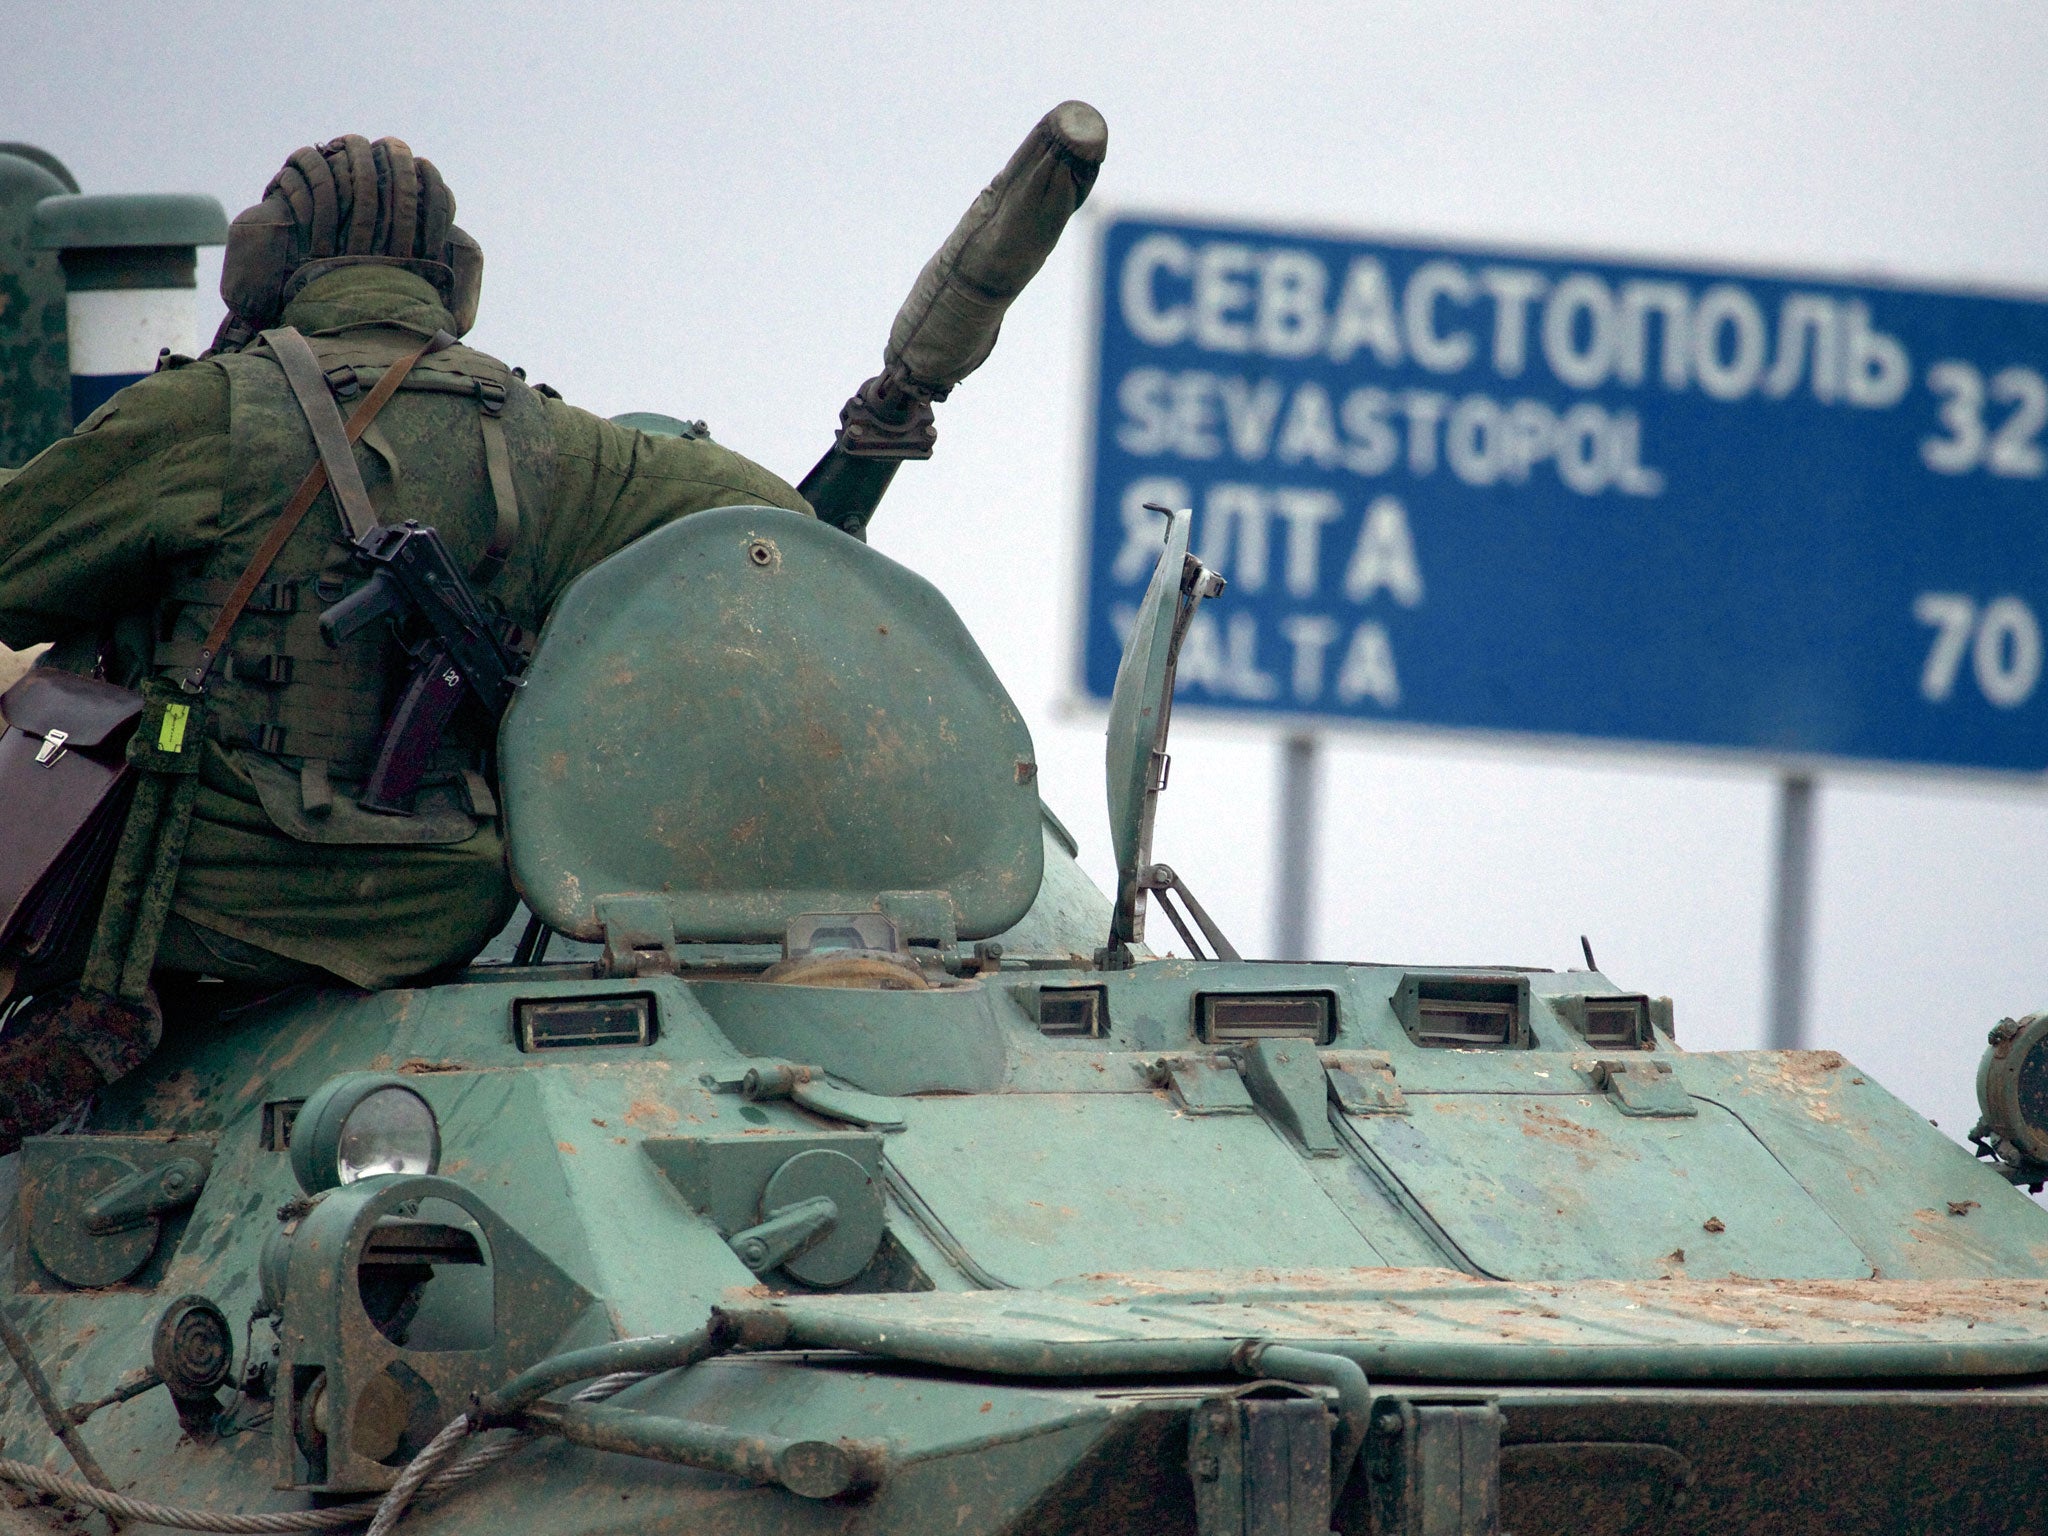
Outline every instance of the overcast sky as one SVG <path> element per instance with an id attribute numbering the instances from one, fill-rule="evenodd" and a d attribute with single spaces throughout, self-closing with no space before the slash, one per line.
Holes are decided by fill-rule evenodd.
<path id="1" fill-rule="evenodd" d="M 36 141 L 65 159 L 87 191 L 204 190 L 239 210 L 295 146 L 346 131 L 400 135 L 442 167 L 488 260 L 478 342 L 601 413 L 643 408 L 708 419 L 718 438 L 796 480 L 827 445 L 841 400 L 876 367 L 889 319 L 921 264 L 1040 113 L 1070 95 L 1096 103 L 1111 124 L 1110 153 L 1090 209 L 1185 213 L 1373 232 L 2048 290 L 2048 11 L 2021 5 L 1418 4 L 789 6 L 356 4 L 341 12 L 152 3 L 14 8 L 0 55 L 0 137 Z M 1749 1048 L 1762 1038 L 1772 781 L 1767 773 L 1664 756 L 1529 753 L 1347 733 L 1329 743 L 1316 949 L 1323 958 L 1567 966 L 1584 931 L 1618 984 L 1674 997 L 1681 1040 L 1695 1048 Z M 1956 1134 L 1974 1119 L 1973 1070 L 1992 1022 L 2048 1004 L 2041 938 L 2048 814 L 2036 785 L 1990 788 L 1864 773 L 1827 777 L 1821 799 L 1813 1031 Z M 875 542 L 947 591 L 1022 705 L 1039 745 L 1044 790 L 1107 878 L 1099 718 L 1071 708 L 1092 237 L 1084 220 L 1011 315 L 995 357 L 941 409 L 939 457 L 905 469 L 874 527 Z M 1157 844 L 1249 954 L 1269 945 L 1275 739 L 1182 712 Z"/>

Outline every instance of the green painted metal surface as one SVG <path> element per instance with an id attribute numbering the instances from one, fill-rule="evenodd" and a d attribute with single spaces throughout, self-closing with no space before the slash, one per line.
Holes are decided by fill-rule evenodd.
<path id="1" fill-rule="evenodd" d="M 802 987 L 768 988 L 755 983 L 706 981 L 692 990 L 727 1039 L 748 1055 L 815 1063 L 852 1085 L 881 1094 L 989 1092 L 1001 1087 L 1005 1062 L 997 996 L 984 987 L 908 992 L 865 992 L 854 1010 L 839 989 Z"/>
<path id="2" fill-rule="evenodd" d="M 1534 976 L 1530 1051 L 1439 1051 L 1414 1045 L 1393 1013 L 1399 968 L 1154 961 L 1117 974 L 1074 968 L 954 975 L 926 994 L 787 988 L 742 974 L 603 978 L 572 961 L 532 969 L 484 968 L 457 986 L 373 995 L 318 994 L 173 1035 L 161 1060 L 102 1104 L 95 1133 L 203 1136 L 216 1152 L 202 1199 L 135 1289 L 18 1291 L 10 1302 L 69 1399 L 106 1391 L 172 1294 L 210 1294 L 238 1324 L 254 1308 L 259 1252 L 294 1190 L 288 1153 L 264 1147 L 265 1107 L 304 1098 L 340 1071 L 396 1071 L 434 1106 L 445 1140 L 441 1172 L 597 1308 L 562 1302 L 500 1309 L 501 1324 L 561 1344 L 698 1328 L 715 1304 L 787 1312 L 814 1354 L 717 1361 L 637 1388 L 620 1406 L 784 1438 L 887 1435 L 897 1458 L 883 1486 L 826 1515 L 789 1490 L 736 1484 L 730 1476 L 545 1442 L 417 1518 L 423 1530 L 482 1531 L 514 1510 L 541 1530 L 592 1531 L 591 1500 L 619 1505 L 618 1519 L 736 1531 L 1088 1530 L 1111 1462 L 1134 1529 L 1184 1497 L 1186 1415 L 1228 1383 L 1228 1354 L 1245 1338 L 1288 1340 L 1352 1358 L 1397 1396 L 1419 1381 L 1504 1394 L 1532 1382 L 1605 1381 L 1635 1393 L 1703 1381 L 1870 1379 L 1891 1415 L 1934 1402 L 1942 1384 L 2001 1381 L 2048 1367 L 2048 1216 L 1835 1055 L 1656 1051 L 1699 1098 L 1740 1110 L 1672 1122 L 1626 1118 L 1590 1086 L 1590 1060 L 1542 998 L 1601 978 Z M 1215 1055 L 1193 1032 L 1197 993 L 1314 986 L 1337 995 L 1340 1058 L 1383 1057 L 1404 1089 L 1409 1114 L 1331 1115 L 1343 1155 L 1317 1157 L 1250 1092 L 1235 1114 L 1189 1114 L 1158 1079 L 1161 1057 Z M 878 1148 L 886 1230 L 871 1268 L 839 1294 L 749 1272 L 726 1241 L 784 1163 L 809 1149 Z M 186 1450 L 160 1392 L 96 1415 L 86 1429 L 102 1457 L 145 1467 L 158 1496 L 244 1508 L 279 1507 L 276 1429 Z M 1586 1198 L 1546 1209 L 1532 1193 L 1519 1239 L 1486 1254 L 1509 1278 L 1462 1273 L 1431 1225 L 1478 1248 L 1479 1209 L 1506 1227 L 1516 1193 L 1475 1166 L 1505 1149 L 1534 1190 L 1545 1173 L 1521 1127 L 1532 1108 L 1572 1128 L 1553 1172 L 1587 1177 Z M 650 994 L 661 1025 L 651 1045 L 521 1052 L 510 1023 L 519 1000 L 611 996 Z M 820 1058 L 839 1082 L 889 1096 L 904 1128 L 867 1132 L 787 1099 L 750 1100 L 728 1088 L 751 1062 Z M 1746 1281 L 1653 1261 L 1683 1164 L 1738 1243 L 1756 1220 Z M 1469 1187 L 1392 1186 L 1357 1144 L 1394 1126 L 1476 1170 Z M 347 1297 L 297 1254 L 285 1310 L 299 1354 L 346 1338 Z M 1042 1035 L 1028 1005 L 1034 987 L 1088 981 L 1106 988 L 1111 1033 L 1097 1040 Z M 1768 1222 L 1817 1202 L 1860 1273 L 1815 1281 L 1811 1253 Z M 42 1443 L 32 1407 L 10 1387 L 0 1428 L 12 1446 Z M 385 1344 L 354 1390 L 374 1408 L 394 1350 Z M 1707 1410 L 1660 1398 L 1682 1448 Z M 1869 1433 L 1854 1396 L 1836 1391 L 1837 1436 Z M 1945 1420 L 1927 1431 L 1961 1458 L 1972 1420 Z M 1778 1207 L 1758 1202 L 1751 1157 L 1772 1159 Z M 697 1171 L 721 1144 L 747 1151 L 726 1173 Z M 450 1385 L 456 1363 L 425 1362 L 419 1380 Z M 835 1364 L 830 1348 L 859 1346 L 866 1364 Z M 1086 1389 L 1048 1377 L 1109 1372 Z"/>
<path id="3" fill-rule="evenodd" d="M 58 157 L 36 145 L 18 141 L 0 141 L 0 155 L 7 155 L 30 162 L 48 172 L 59 184 L 59 191 L 63 193 L 76 193 L 81 190 L 70 170 Z"/>
<path id="4" fill-rule="evenodd" d="M 888 1144 L 889 1161 L 983 1270 L 1010 1286 L 1032 1289 L 1079 1273 L 1219 1266 L 1338 1267 L 1379 1264 L 1383 1257 L 1262 1120 L 1254 1115 L 1191 1116 L 1153 1092 L 931 1098 L 914 1108 L 908 1132 Z"/>
<path id="5" fill-rule="evenodd" d="M 227 217 L 219 200 L 204 194 L 62 194 L 49 197 L 37 205 L 33 223 L 34 244 L 40 249 L 53 251 L 131 247 L 221 245 L 227 240 Z"/>
<path id="6" fill-rule="evenodd" d="M 501 748 L 513 871 L 530 906 L 556 928 L 584 939 L 601 938 L 601 897 L 655 894 L 685 940 L 776 940 L 796 914 L 874 909 L 885 891 L 945 892 L 961 937 L 987 937 L 1023 918 L 1038 891 L 1043 858 L 1034 754 L 1027 728 L 962 624 L 930 583 L 817 521 L 775 508 L 733 508 L 699 514 L 666 527 L 578 578 L 555 607 L 525 687 L 504 722 Z"/>
<path id="7" fill-rule="evenodd" d="M 1147 806 L 1158 779 L 1152 756 L 1160 738 L 1159 703 L 1172 656 L 1173 622 L 1193 518 L 1179 514 L 1166 521 L 1164 549 L 1138 609 L 1113 691 L 1107 737 L 1105 774 L 1112 853 L 1120 870 L 1139 860 L 1148 824 Z"/>
<path id="8" fill-rule="evenodd" d="M 0 147 L 0 468 L 17 468 L 71 428 L 65 281 L 56 253 L 39 249 L 31 237 L 37 203 L 67 192 L 67 184 L 51 166 Z"/>
<path id="9" fill-rule="evenodd" d="M 402 1531 L 881 1536 L 932 1533 L 1219 1536 L 1194 1424 L 1275 1403 L 1333 1445 L 1330 1507 L 1297 1508 L 1260 1472 L 1232 1494 L 1296 1531 L 1666 1532 L 2021 1532 L 2048 1503 L 2048 1468 L 2027 1454 L 2048 1414 L 2048 1214 L 1835 1052 L 1684 1052 L 1664 1027 L 1641 1050 L 1587 1044 L 1583 1000 L 1619 991 L 1600 973 L 1150 959 L 1100 968 L 1111 908 L 1018 768 L 1031 744 L 958 619 L 926 585 L 830 527 L 741 507 L 689 518 L 579 581 L 558 609 L 501 744 L 515 861 L 530 902 L 557 934 L 545 964 L 511 965 L 512 943 L 442 985 L 384 992 L 300 991 L 227 1012 L 172 1007 L 162 1053 L 102 1097 L 82 1133 L 42 1138 L 16 1162 L 4 1303 L 65 1404 L 113 1397 L 175 1297 L 208 1296 L 236 1330 L 236 1388 L 195 1436 L 161 1388 L 92 1411 L 79 1433 L 137 1496 L 228 1511 L 283 1510 L 377 1494 L 457 1410 L 504 1403 L 508 1378 L 532 1365 L 558 1390 L 493 1419 L 536 1435 L 461 1490 L 423 1501 Z M 294 1113 L 340 1075 L 389 1073 L 433 1110 L 440 1164 L 303 1195 L 289 1144 Z M 911 991 L 778 981 L 780 920 L 809 906 L 888 910 L 918 932 Z M 147 1161 L 188 1157 L 206 1173 L 194 1204 L 105 1235 L 51 1212 Z M 1523 1015 L 1503 1048 L 1431 1046 L 1410 1025 L 1447 976 L 1514 998 Z M 1331 1037 L 1204 1038 L 1205 998 L 1320 998 Z M 10 1455 L 64 1463 L 27 1389 L 0 1371 L 0 1431 Z M 519 1022 L 530 1007 L 649 1027 L 542 1049 Z M 628 1356 L 653 1372 L 594 1405 L 568 1398 Z M 660 931 L 602 947 L 601 912 Z M 338 1110 L 302 1162 L 348 1135 Z M 1499 1518 L 1466 1520 L 1465 1487 Z"/>
<path id="10" fill-rule="evenodd" d="M 1351 1116 L 1348 1127 L 1369 1154 L 1426 1209 L 1482 1274 L 1566 1279 L 1591 1273 L 1644 1276 L 1672 1272 L 1704 1277 L 1768 1274 L 1790 1278 L 1869 1278 L 1873 1266 L 1732 1112 L 1709 1102 L 1696 1117 L 1635 1124 L 1603 1096 L 1567 1093 L 1411 1095 L 1412 1116 Z"/>

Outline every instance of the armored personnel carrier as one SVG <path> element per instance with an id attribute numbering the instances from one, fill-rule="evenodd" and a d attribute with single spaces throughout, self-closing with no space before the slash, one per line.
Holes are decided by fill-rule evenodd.
<path id="1" fill-rule="evenodd" d="M 1221 1536 L 2035 1531 L 2048 1528 L 2048 1216 L 2015 1187 L 2048 1176 L 2048 1015 L 2000 1025 L 1984 1068 L 1978 1161 L 1836 1052 L 1685 1052 L 1670 1002 L 1585 971 L 1244 960 L 1152 847 L 1179 637 L 1219 581 L 1188 555 L 1188 517 L 1162 508 L 1162 555 L 1130 637 L 1108 724 L 1106 783 L 1118 889 L 1098 891 L 1039 791 L 1029 728 L 940 592 L 829 520 L 737 506 L 675 522 L 582 576 L 556 608 L 501 733 L 501 792 L 525 919 L 459 976 L 384 994 L 305 990 L 231 1007 L 183 998 L 150 1065 L 103 1096 L 81 1127 L 25 1145 L 0 1303 L 3 1529 L 72 1530 L 80 1519 L 218 1531 L 878 1536 L 945 1532 Z M 807 483 L 821 509 L 868 506 L 894 460 L 861 456 L 852 430 Z"/>

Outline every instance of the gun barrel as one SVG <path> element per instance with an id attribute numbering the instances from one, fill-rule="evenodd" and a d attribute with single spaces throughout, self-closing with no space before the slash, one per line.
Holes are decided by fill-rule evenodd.
<path id="1" fill-rule="evenodd" d="M 882 373 L 864 383 L 844 408 L 836 441 L 798 486 L 819 517 L 859 539 L 902 460 L 930 458 L 936 434 L 932 406 L 989 357 L 1008 308 L 1048 257 L 1073 213 L 1087 197 L 1106 153 L 1107 127 L 1100 113 L 1083 101 L 1068 101 L 1046 113 L 923 269 L 892 325 Z"/>
<path id="2" fill-rule="evenodd" d="M 1045 114 L 926 265 L 893 323 L 884 363 L 927 398 L 940 398 L 982 363 L 993 349 L 1006 310 L 1048 258 L 1070 217 L 1086 199 L 1106 154 L 1108 130 L 1101 113 L 1085 102 L 1070 99 Z"/>

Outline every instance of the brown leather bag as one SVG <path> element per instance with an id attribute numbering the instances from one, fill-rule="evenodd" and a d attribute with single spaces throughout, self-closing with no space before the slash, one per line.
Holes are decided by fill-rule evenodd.
<path id="1" fill-rule="evenodd" d="M 6 826 L 0 841 L 0 997 L 4 997 L 15 972 L 28 972 L 59 955 L 97 904 L 134 786 L 125 748 L 143 708 L 141 695 L 96 679 L 49 669 L 31 670 L 0 698 L 7 729 L 0 736 L 0 815 Z"/>

